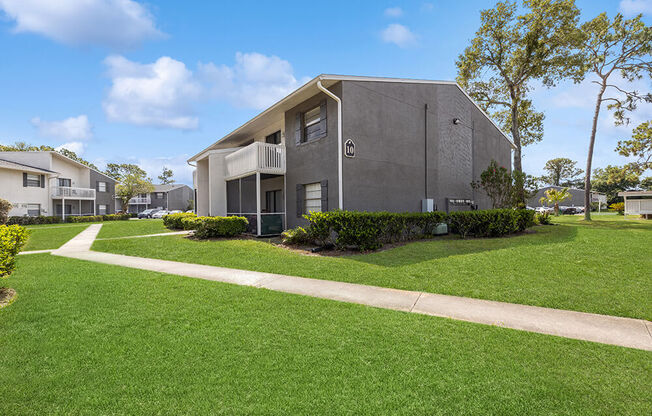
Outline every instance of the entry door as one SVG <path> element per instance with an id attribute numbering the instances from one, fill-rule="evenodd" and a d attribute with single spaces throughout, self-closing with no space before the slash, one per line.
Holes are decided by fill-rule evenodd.
<path id="1" fill-rule="evenodd" d="M 72 212 L 72 205 L 66 203 L 65 208 L 66 215 L 70 215 Z M 62 206 L 61 204 L 57 204 L 56 207 L 56 215 L 62 215 Z"/>

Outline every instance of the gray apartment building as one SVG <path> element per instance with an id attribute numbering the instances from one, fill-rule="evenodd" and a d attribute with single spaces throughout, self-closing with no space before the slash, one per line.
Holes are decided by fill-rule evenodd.
<path id="1" fill-rule="evenodd" d="M 560 203 L 561 206 L 580 207 L 584 207 L 584 198 L 585 192 L 583 189 L 569 188 L 570 198 Z M 564 188 L 560 186 L 548 186 L 538 190 L 534 196 L 528 200 L 528 205 L 532 207 L 546 206 L 545 202 L 542 206 L 541 198 L 545 196 L 545 192 L 551 189 L 560 190 Z M 600 208 L 606 207 L 607 199 L 606 194 L 593 191 L 591 193 L 591 202 L 600 202 Z"/>
<path id="2" fill-rule="evenodd" d="M 436 210 L 447 211 L 491 208 L 490 202 L 484 193 L 470 187 L 492 160 L 510 168 L 513 143 L 480 108 L 456 82 L 444 81 L 329 75 L 321 74 L 188 160 L 196 168 L 194 174 L 197 214 L 210 216 L 243 215 L 249 218 L 252 233 L 260 235 L 272 234 L 306 223 L 302 217 L 306 212 L 338 209 L 372 211 L 413 212 Z"/>
<path id="3" fill-rule="evenodd" d="M 129 200 L 128 213 L 138 213 L 150 208 L 163 209 L 171 211 L 176 210 L 186 211 L 190 207 L 194 206 L 194 192 L 189 186 L 182 184 L 168 184 L 164 185 L 154 185 L 154 191 L 148 194 L 141 194 Z M 120 201 L 116 198 L 116 209 L 121 211 Z"/>

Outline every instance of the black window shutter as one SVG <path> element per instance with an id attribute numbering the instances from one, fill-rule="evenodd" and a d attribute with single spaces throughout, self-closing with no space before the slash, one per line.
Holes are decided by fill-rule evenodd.
<path id="1" fill-rule="evenodd" d="M 295 121 L 295 144 L 298 145 L 301 143 L 302 139 L 302 127 L 301 129 L 302 121 L 301 123 L 302 115 L 300 112 L 296 114 Z"/>
<path id="2" fill-rule="evenodd" d="M 328 180 L 322 180 L 321 183 L 321 211 L 323 212 L 328 211 Z"/>
<path id="3" fill-rule="evenodd" d="M 96 192 L 99 192 L 99 181 L 96 181 Z"/>
<path id="4" fill-rule="evenodd" d="M 320 102 L 320 136 L 325 136 L 327 133 L 327 102 L 325 99 Z"/>
<path id="5" fill-rule="evenodd" d="M 296 215 L 299 219 L 303 214 L 303 208 L 304 190 L 304 186 L 301 184 L 297 184 L 296 187 Z"/>
<path id="6" fill-rule="evenodd" d="M 27 173 L 23 172 L 23 187 L 27 187 Z"/>
<path id="7" fill-rule="evenodd" d="M 44 175 L 40 175 L 40 187 L 43 188 L 45 187 L 45 177 Z"/>

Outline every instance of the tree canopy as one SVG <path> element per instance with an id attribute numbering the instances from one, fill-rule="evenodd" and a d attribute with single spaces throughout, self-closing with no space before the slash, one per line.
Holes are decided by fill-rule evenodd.
<path id="1" fill-rule="evenodd" d="M 641 174 L 648 169 L 652 169 L 652 126 L 648 120 L 634 128 L 631 139 L 627 140 L 619 141 L 616 150 L 620 154 L 627 157 L 633 157 L 637 159 L 627 165 L 629 168 Z"/>
<path id="2" fill-rule="evenodd" d="M 576 168 L 577 162 L 567 158 L 556 158 L 547 161 L 543 169 L 548 173 L 540 178 L 540 180 L 550 185 L 569 187 L 574 187 L 581 184 L 583 182 L 583 178 L 579 178 L 577 177 L 583 174 L 583 170 Z"/>
<path id="3" fill-rule="evenodd" d="M 572 0 L 522 0 L 523 13 L 519 15 L 516 2 L 508 1 L 497 2 L 495 8 L 481 11 L 481 24 L 470 44 L 458 58 L 456 63 L 458 70 L 458 81 L 481 106 L 501 123 L 503 128 L 510 133 L 516 147 L 514 154 L 514 170 L 522 173 L 522 147 L 541 140 L 543 133 L 543 114 L 536 111 L 527 96 L 535 81 L 540 81 L 546 86 L 554 86 L 558 80 L 569 77 L 578 82 L 582 77 L 582 60 L 577 48 L 581 39 L 577 27 L 579 20 L 579 11 Z"/>
<path id="4" fill-rule="evenodd" d="M 154 190 L 151 179 L 148 178 L 146 172 L 138 166 L 133 164 L 121 164 L 109 163 L 107 165 L 106 174 L 114 179 L 118 182 L 115 189 L 116 196 L 121 202 L 122 210 L 126 212 L 128 205 L 130 199 L 140 194 L 149 193 Z"/>
<path id="5" fill-rule="evenodd" d="M 593 173 L 593 189 L 607 195 L 608 204 L 619 201 L 618 192 L 624 191 L 637 188 L 640 183 L 640 179 L 637 173 L 626 167 L 608 165 L 606 168 L 596 168 Z"/>
<path id="6" fill-rule="evenodd" d="M 78 162 L 95 170 L 99 171 L 96 165 L 78 156 L 76 153 L 65 148 L 56 149 L 50 146 L 44 145 L 37 146 L 28 144 L 22 141 L 18 141 L 11 145 L 0 145 L 0 151 L 55 151 L 60 154 Z"/>
<path id="7" fill-rule="evenodd" d="M 173 178 L 173 172 L 171 169 L 164 166 L 161 173 L 158 177 L 159 180 L 161 184 L 172 184 L 176 182 Z"/>

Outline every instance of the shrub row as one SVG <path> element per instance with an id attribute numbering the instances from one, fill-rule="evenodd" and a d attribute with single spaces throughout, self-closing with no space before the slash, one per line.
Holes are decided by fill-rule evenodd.
<path id="1" fill-rule="evenodd" d="M 237 216 L 221 217 L 199 217 L 192 213 L 179 213 L 177 214 L 170 214 L 163 217 L 164 225 L 170 229 L 176 229 L 195 230 L 194 236 L 201 239 L 220 237 L 230 237 L 242 234 L 247 231 L 248 222 L 246 218 Z"/>
<path id="2" fill-rule="evenodd" d="M 129 220 L 131 216 L 128 214 L 105 214 L 107 215 L 83 216 L 71 216 L 66 218 L 67 221 L 72 223 L 95 222 L 108 221 Z"/>
<path id="3" fill-rule="evenodd" d="M 0 225 L 0 282 L 11 274 L 15 268 L 15 257 L 26 242 L 28 235 L 26 229 L 18 225 Z"/>
<path id="4" fill-rule="evenodd" d="M 305 216 L 309 223 L 308 229 L 299 228 L 286 231 L 282 236 L 284 243 L 295 244 L 316 243 L 320 245 L 332 244 L 339 249 L 352 247 L 363 251 L 376 249 L 387 243 L 412 240 L 434 235 L 438 225 L 442 223 L 448 224 L 450 231 L 459 234 L 464 238 L 468 236 L 483 237 L 496 237 L 524 230 L 534 224 L 534 211 L 530 210 L 497 209 L 493 210 L 455 212 L 448 214 L 441 212 L 419 213 L 400 213 L 344 211 L 313 212 Z"/>
<path id="5" fill-rule="evenodd" d="M 173 214 L 169 214 L 164 216 L 163 217 L 164 226 L 169 229 L 184 229 L 184 226 L 182 222 L 183 218 L 197 218 L 197 215 L 193 213 L 177 213 Z"/>
<path id="6" fill-rule="evenodd" d="M 8 218 L 7 225 L 30 225 L 49 224 L 62 223 L 61 217 L 55 216 L 12 216 Z"/>

